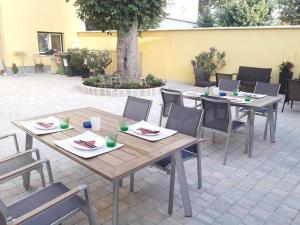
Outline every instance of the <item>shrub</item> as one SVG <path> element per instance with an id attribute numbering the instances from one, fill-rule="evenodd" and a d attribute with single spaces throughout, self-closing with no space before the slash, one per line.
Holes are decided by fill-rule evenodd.
<path id="1" fill-rule="evenodd" d="M 101 74 L 103 75 L 105 73 L 105 69 L 111 62 L 111 53 L 108 51 L 91 51 L 87 54 L 86 61 L 87 66 L 90 70 L 94 70 L 98 75 Z"/>
<path id="2" fill-rule="evenodd" d="M 78 49 L 80 48 L 76 48 L 72 49 L 68 49 L 68 53 L 70 54 L 70 62 L 71 66 L 75 68 L 76 70 L 80 71 L 84 71 L 89 69 L 86 62 L 87 57 L 88 53 L 88 49 L 86 48 Z"/>
<path id="3" fill-rule="evenodd" d="M 15 63 L 13 63 L 12 66 L 12 70 L 14 74 L 17 74 L 19 72 L 19 68 L 17 67 Z"/>
<path id="4" fill-rule="evenodd" d="M 123 89 L 139 89 L 155 87 L 159 87 L 164 85 L 163 81 L 150 74 L 142 81 L 136 81 L 132 80 L 128 81 L 122 80 L 121 76 L 118 74 L 110 76 L 108 75 L 99 75 L 94 77 L 88 78 L 84 80 L 83 84 L 88 86 L 104 88 Z"/>

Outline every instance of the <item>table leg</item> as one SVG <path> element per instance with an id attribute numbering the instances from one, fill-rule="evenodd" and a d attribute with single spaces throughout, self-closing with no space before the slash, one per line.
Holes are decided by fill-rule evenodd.
<path id="1" fill-rule="evenodd" d="M 119 180 L 117 180 L 113 182 L 113 198 L 112 215 L 112 225 L 118 225 L 118 209 L 119 187 Z"/>
<path id="2" fill-rule="evenodd" d="M 253 155 L 253 150 L 254 134 L 254 125 L 255 113 L 255 109 L 251 108 L 250 111 L 250 124 L 249 139 L 249 157 L 251 158 Z"/>
<path id="3" fill-rule="evenodd" d="M 176 151 L 175 156 L 176 170 L 177 168 L 178 177 L 180 188 L 182 198 L 183 202 L 183 205 L 186 217 L 191 217 L 192 215 L 192 210 L 190 198 L 188 188 L 185 172 L 182 158 L 181 151 Z"/>
<path id="4" fill-rule="evenodd" d="M 171 215 L 172 215 L 173 211 L 174 193 L 175 177 L 175 172 L 176 170 L 175 165 L 176 165 L 175 161 L 175 157 L 173 155 L 172 158 L 171 165 L 170 180 L 169 193 L 169 197 L 168 214 Z"/>
<path id="5" fill-rule="evenodd" d="M 246 133 L 245 148 L 244 153 L 248 153 L 249 155 L 250 144 L 249 146 L 250 142 L 250 135 L 251 127 L 250 129 L 251 125 L 251 118 L 250 113 L 248 113 L 247 118 L 247 129 Z"/>
<path id="6" fill-rule="evenodd" d="M 273 105 L 270 105 L 268 108 L 268 118 L 270 129 L 270 137 L 271 143 L 275 143 L 275 124 L 274 120 Z"/>
<path id="7" fill-rule="evenodd" d="M 27 134 L 26 133 L 25 149 L 26 150 L 32 149 L 33 143 L 33 137 L 31 135 Z M 26 190 L 28 190 L 28 189 L 30 185 L 30 172 L 27 173 L 23 175 L 22 174 L 23 181 L 23 185 Z"/>

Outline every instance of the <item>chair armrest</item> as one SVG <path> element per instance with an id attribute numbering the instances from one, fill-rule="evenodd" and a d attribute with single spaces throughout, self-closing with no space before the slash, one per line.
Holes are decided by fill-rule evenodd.
<path id="1" fill-rule="evenodd" d="M 1 136 L 0 135 L 0 140 L 3 139 L 10 137 L 13 137 L 15 145 L 15 147 L 18 154 L 20 152 L 18 143 L 16 134 L 14 133 L 10 134 L 8 134 Z"/>
<path id="2" fill-rule="evenodd" d="M 36 169 L 36 167 L 43 164 L 44 163 L 48 162 L 48 160 L 40 160 L 35 162 L 22 167 L 8 173 L 4 174 L 0 176 L 0 181 L 4 180 L 11 177 L 23 174 L 32 170 Z"/>
<path id="3" fill-rule="evenodd" d="M 75 195 L 79 192 L 85 189 L 87 189 L 87 185 L 81 185 L 63 194 L 58 197 L 39 207 L 25 214 L 20 217 L 15 219 L 12 224 L 14 225 L 18 225 L 30 219 L 35 216 L 52 207 L 71 197 Z"/>
<path id="4" fill-rule="evenodd" d="M 196 144 L 200 143 L 201 142 L 205 141 L 205 139 L 201 138 L 197 138 Z"/>
<path id="5" fill-rule="evenodd" d="M 4 203 L 0 200 L 0 211 L 5 218 L 6 221 L 8 221 L 12 220 L 12 217 L 8 209 Z"/>
<path id="6" fill-rule="evenodd" d="M 39 149 L 35 148 L 34 149 L 28 150 L 24 151 L 26 152 L 19 153 L 6 157 L 2 159 L 0 159 L 0 163 L 2 163 L 12 159 L 17 158 L 26 154 L 30 154 L 34 152 L 36 153 L 38 161 L 40 158 Z"/>

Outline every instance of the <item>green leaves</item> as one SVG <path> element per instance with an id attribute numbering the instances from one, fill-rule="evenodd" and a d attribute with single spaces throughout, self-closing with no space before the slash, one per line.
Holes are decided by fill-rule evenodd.
<path id="1" fill-rule="evenodd" d="M 164 8 L 165 8 L 167 4 L 167 0 L 75 0 L 74 4 L 77 8 L 78 17 L 84 21 L 89 29 L 95 29 L 103 31 L 103 32 L 111 30 L 118 30 L 122 29 L 128 31 L 133 24 L 137 19 L 138 23 L 138 27 L 140 31 L 143 31 L 155 27 L 158 23 L 161 17 L 165 16 Z"/>
<path id="2" fill-rule="evenodd" d="M 254 26 L 269 25 L 272 23 L 272 19 L 273 5 L 269 0 L 242 0 L 240 1 L 232 1 L 228 2 L 220 7 L 219 18 L 219 24 L 222 26 Z"/>
<path id="3" fill-rule="evenodd" d="M 279 0 L 280 17 L 281 21 L 288 24 L 293 25 L 299 25 L 300 23 L 300 1 L 298 0 Z"/>

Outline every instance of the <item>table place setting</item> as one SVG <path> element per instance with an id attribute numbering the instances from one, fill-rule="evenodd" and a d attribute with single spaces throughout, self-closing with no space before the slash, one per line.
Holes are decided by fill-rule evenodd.
<path id="1" fill-rule="evenodd" d="M 268 96 L 264 94 L 257 94 L 253 93 L 241 92 L 242 91 L 238 92 L 238 96 L 240 97 L 244 97 L 248 95 L 252 98 L 259 99 L 266 97 Z"/>
<path id="2" fill-rule="evenodd" d="M 203 93 L 191 91 L 189 91 L 181 93 L 186 96 L 188 96 L 199 97 L 203 95 Z"/>
<path id="3" fill-rule="evenodd" d="M 73 127 L 69 125 L 69 118 L 62 118 L 58 119 L 58 118 L 54 116 L 50 116 L 50 117 L 43 118 L 35 120 L 26 121 L 21 123 L 22 126 L 27 129 L 31 132 L 37 135 L 49 134 L 67 130 L 72 129 L 73 129 Z"/>
<path id="4" fill-rule="evenodd" d="M 62 140 L 57 141 L 53 141 L 56 145 L 62 148 L 67 151 L 72 153 L 83 158 L 91 158 L 120 148 L 124 145 L 117 142 L 117 138 L 116 135 L 111 134 L 106 137 L 103 137 L 90 131 L 87 131 L 83 133 L 73 137 Z"/>
<path id="5" fill-rule="evenodd" d="M 173 135 L 177 133 L 177 131 L 160 127 L 156 125 L 149 123 L 145 121 L 141 121 L 134 124 L 130 125 L 129 125 L 127 129 L 124 128 L 127 128 L 121 125 L 120 123 L 120 127 L 119 131 L 130 134 L 137 137 L 150 141 L 158 141 L 164 139 Z"/>

